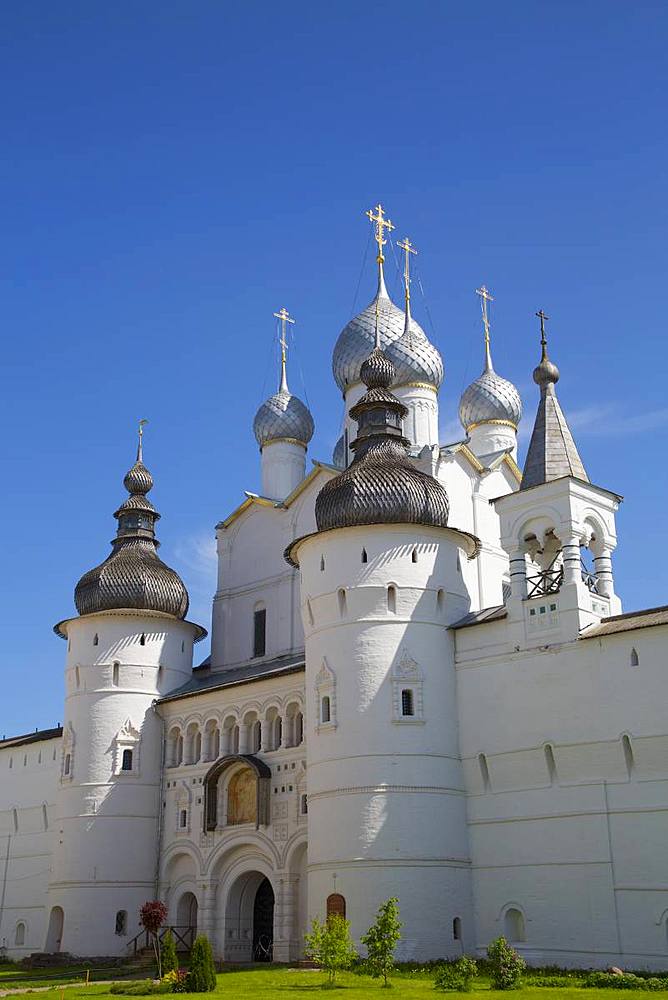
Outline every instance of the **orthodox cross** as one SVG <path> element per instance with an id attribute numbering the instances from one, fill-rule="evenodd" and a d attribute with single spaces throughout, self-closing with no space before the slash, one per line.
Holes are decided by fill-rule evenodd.
<path id="1" fill-rule="evenodd" d="M 390 220 L 384 217 L 384 210 L 380 202 L 375 209 L 371 209 L 366 212 L 367 216 L 374 225 L 375 231 L 374 237 L 378 247 L 377 262 L 382 265 L 384 262 L 384 257 L 382 249 L 386 242 L 384 238 L 384 230 L 392 231 L 395 227 Z"/>
<path id="2" fill-rule="evenodd" d="M 541 345 L 545 350 L 547 343 L 545 329 L 545 321 L 550 319 L 541 308 L 535 315 L 540 318 L 541 336 Z"/>
<path id="3" fill-rule="evenodd" d="M 410 299 L 410 254 L 417 255 L 418 252 L 408 237 L 405 237 L 403 241 L 398 241 L 397 246 L 402 249 L 405 253 L 404 281 L 405 285 L 405 296 L 407 304 Z"/>
<path id="4" fill-rule="evenodd" d="M 143 445 L 143 430 L 144 426 L 148 423 L 148 419 L 141 419 L 138 424 L 138 440 L 137 459 L 138 463 L 142 461 Z"/>
<path id="5" fill-rule="evenodd" d="M 287 385 L 286 366 L 286 354 L 288 346 L 286 336 L 286 323 L 294 324 L 295 320 L 289 314 L 286 308 L 282 307 L 280 311 L 273 314 L 281 322 L 281 334 L 279 339 L 279 343 L 281 347 L 281 391 L 288 391 Z"/>
<path id="6" fill-rule="evenodd" d="M 486 347 L 489 348 L 490 338 L 489 328 L 490 329 L 488 310 L 488 302 L 495 301 L 487 289 L 484 285 L 475 291 L 481 300 L 481 304 L 483 321 Z"/>

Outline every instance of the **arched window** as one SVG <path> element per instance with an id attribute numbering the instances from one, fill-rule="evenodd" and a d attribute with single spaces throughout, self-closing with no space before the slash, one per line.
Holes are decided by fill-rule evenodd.
<path id="1" fill-rule="evenodd" d="M 127 911 L 123 910 L 119 910 L 116 914 L 115 921 L 115 935 L 124 936 L 127 934 Z"/>
<path id="2" fill-rule="evenodd" d="M 254 610 L 253 623 L 253 657 L 261 657 L 265 655 L 266 651 L 266 607 L 258 607 Z"/>
<path id="3" fill-rule="evenodd" d="M 453 940 L 458 941 L 462 940 L 461 925 L 461 918 L 456 916 L 453 920 Z"/>
<path id="4" fill-rule="evenodd" d="M 64 763 L 63 772 L 65 776 L 69 776 L 71 772 L 71 754 L 67 753 L 64 759 Z"/>
<path id="5" fill-rule="evenodd" d="M 146 642 L 146 638 L 144 633 L 142 633 L 140 637 L 140 644 L 141 646 L 145 646 Z"/>
<path id="6" fill-rule="evenodd" d="M 273 749 L 277 750 L 281 748 L 282 742 L 282 718 L 278 714 L 274 720 L 273 729 L 273 737 L 272 741 Z"/>
<path id="7" fill-rule="evenodd" d="M 403 689 L 401 692 L 401 704 L 402 716 L 409 717 L 414 715 L 414 708 L 413 691 L 410 689 Z"/>
<path id="8" fill-rule="evenodd" d="M 121 771 L 132 771 L 133 765 L 133 751 L 127 748 L 123 750 L 122 758 Z"/>
<path id="9" fill-rule="evenodd" d="M 117 687 L 119 686 L 119 679 L 120 665 L 118 662 L 114 662 L 112 666 L 112 686 Z"/>
<path id="10" fill-rule="evenodd" d="M 444 609 L 445 598 L 445 594 L 442 588 L 437 591 L 437 612 L 442 613 Z"/>
<path id="11" fill-rule="evenodd" d="M 346 900 L 340 893 L 333 893 L 327 897 L 326 904 L 326 914 L 327 918 L 334 916 L 342 916 L 345 920 L 346 914 Z"/>
<path id="12" fill-rule="evenodd" d="M 327 694 L 321 698 L 321 723 L 329 723 L 331 719 L 331 705 L 330 698 Z"/>
<path id="13" fill-rule="evenodd" d="M 367 551 L 364 547 L 362 550 L 361 560 L 363 564 L 366 564 L 368 561 Z"/>
<path id="14" fill-rule="evenodd" d="M 622 745 L 627 772 L 630 779 L 632 777 L 635 765 L 633 749 L 629 735 L 624 734 L 622 737 Z"/>
<path id="15" fill-rule="evenodd" d="M 232 729 L 231 737 L 232 741 L 231 752 L 237 754 L 239 753 L 239 728 L 238 724 L 235 724 Z"/>
<path id="16" fill-rule="evenodd" d="M 42 822 L 44 831 L 48 831 L 48 812 L 46 804 L 42 804 Z"/>
<path id="17" fill-rule="evenodd" d="M 179 827 L 184 830 L 187 826 L 187 809 L 181 809 L 179 813 Z"/>
<path id="18" fill-rule="evenodd" d="M 635 648 L 632 648 L 630 658 L 630 663 L 632 667 L 637 667 L 639 664 L 639 657 L 637 652 Z"/>
<path id="19" fill-rule="evenodd" d="M 345 590 L 342 588 L 338 590 L 338 602 L 339 614 L 341 618 L 345 617 L 347 608 L 346 594 Z"/>
<path id="20" fill-rule="evenodd" d="M 308 805 L 307 794 L 303 793 L 300 798 L 300 813 L 305 816 L 308 812 Z"/>
<path id="21" fill-rule="evenodd" d="M 99 642 L 99 638 L 97 633 L 95 633 L 93 640 L 93 646 L 98 646 Z"/>
<path id="22" fill-rule="evenodd" d="M 387 587 L 387 601 L 388 611 L 393 614 L 396 613 L 396 588 L 393 584 Z"/>
<path id="23" fill-rule="evenodd" d="M 478 754 L 478 760 L 483 786 L 485 791 L 489 791 L 491 787 L 490 777 L 487 759 L 485 753 Z"/>
<path id="24" fill-rule="evenodd" d="M 12 811 L 14 833 L 18 833 L 19 825 L 18 811 L 15 807 Z"/>
<path id="25" fill-rule="evenodd" d="M 15 945 L 19 947 L 24 946 L 25 942 L 26 930 L 26 926 L 24 922 L 21 921 L 17 923 L 15 933 Z"/>
<path id="26" fill-rule="evenodd" d="M 514 907 L 507 908 L 504 918 L 504 929 L 506 939 L 511 943 L 520 943 L 526 941 L 524 916 L 520 910 Z"/>
<path id="27" fill-rule="evenodd" d="M 252 739 L 251 744 L 253 753 L 259 752 L 261 748 L 261 722 L 258 720 L 252 724 Z"/>
<path id="28" fill-rule="evenodd" d="M 411 555 L 411 560 L 414 564 L 418 562 L 418 555 L 417 548 L 413 548 Z"/>
<path id="29" fill-rule="evenodd" d="M 320 570 L 322 573 L 325 569 L 325 560 L 324 555 L 321 555 L 320 566 Z"/>
<path id="30" fill-rule="evenodd" d="M 544 749 L 546 765 L 550 782 L 552 785 L 556 783 L 557 779 L 557 774 L 556 763 L 552 746 L 547 743 Z"/>
<path id="31" fill-rule="evenodd" d="M 75 668 L 75 681 L 77 690 L 80 686 L 80 669 L 78 665 Z"/>
<path id="32" fill-rule="evenodd" d="M 295 715 L 294 731 L 295 729 L 295 746 L 300 746 L 303 742 L 304 732 L 303 715 L 300 711 Z"/>

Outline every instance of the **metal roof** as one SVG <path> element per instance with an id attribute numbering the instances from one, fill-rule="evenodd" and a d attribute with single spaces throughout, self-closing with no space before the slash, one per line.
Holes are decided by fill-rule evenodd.
<path id="1" fill-rule="evenodd" d="M 238 667 L 212 671 L 203 664 L 196 669 L 197 675 L 192 677 L 187 683 L 159 700 L 160 703 L 196 696 L 205 692 L 246 684 L 255 681 L 303 671 L 305 664 L 304 652 L 283 655 L 270 660 L 258 661 L 252 660 Z"/>
<path id="2" fill-rule="evenodd" d="M 49 740 L 61 738 L 63 733 L 62 725 L 51 729 L 41 730 L 37 730 L 31 733 L 7 738 L 0 739 L 0 749 L 16 747 Z"/>

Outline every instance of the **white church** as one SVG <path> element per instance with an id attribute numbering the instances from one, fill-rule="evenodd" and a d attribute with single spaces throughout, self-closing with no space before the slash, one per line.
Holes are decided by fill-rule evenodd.
<path id="1" fill-rule="evenodd" d="M 370 214 L 378 247 L 378 288 L 371 303 L 344 327 L 334 347 L 333 374 L 345 402 L 345 428 L 331 462 L 306 460 L 314 425 L 309 409 L 288 389 L 285 355 L 286 311 L 281 311 L 283 353 L 278 391 L 259 408 L 253 427 L 260 451 L 261 485 L 217 524 L 218 580 L 213 602 L 210 656 L 193 668 L 195 647 L 207 631 L 189 620 L 187 587 L 158 555 L 152 477 L 143 461 L 141 432 L 136 462 L 126 475 L 111 554 L 75 585 L 76 614 L 54 626 L 66 653 L 63 727 L 0 741 L 0 948 L 12 958 L 39 952 L 92 956 L 130 955 L 143 944 L 137 914 L 144 900 L 162 898 L 181 947 L 203 931 L 220 960 L 292 962 L 303 957 L 304 933 L 313 917 L 344 913 L 358 941 L 382 900 L 398 895 L 404 927 L 398 955 L 415 961 L 483 952 L 490 940 L 503 933 L 532 964 L 668 968 L 668 607 L 623 613 L 614 575 L 615 519 L 621 496 L 590 481 L 556 394 L 559 370 L 548 354 L 543 313 L 531 439 L 523 472 L 517 466 L 517 432 L 523 409 L 518 392 L 492 365 L 486 288 L 480 289 L 483 317 L 482 372 L 460 398 L 461 440 L 439 443 L 438 399 L 443 361 L 411 314 L 407 240 L 404 308 L 390 300 L 382 271 L 388 222 L 380 206 Z"/>

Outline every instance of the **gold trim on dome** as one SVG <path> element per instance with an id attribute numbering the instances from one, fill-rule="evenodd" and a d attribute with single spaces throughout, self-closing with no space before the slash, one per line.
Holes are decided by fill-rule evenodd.
<path id="1" fill-rule="evenodd" d="M 306 450 L 306 444 L 298 439 L 290 437 L 280 437 L 276 438 L 273 438 L 265 442 L 260 451 L 262 451 L 266 447 L 278 443 L 287 443 L 294 444 L 298 445 Z"/>
<path id="2" fill-rule="evenodd" d="M 466 427 L 466 431 L 468 434 L 472 430 L 480 426 L 489 425 L 494 425 L 509 426 L 517 433 L 517 425 L 511 421 L 503 419 L 494 418 L 491 419 L 475 422 Z"/>
<path id="3" fill-rule="evenodd" d="M 393 386 L 392 389 L 409 388 L 421 388 L 431 390 L 436 396 L 437 392 L 436 387 L 429 383 L 418 381 L 411 381 L 398 384 Z"/>

